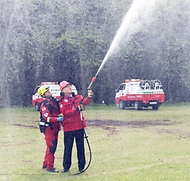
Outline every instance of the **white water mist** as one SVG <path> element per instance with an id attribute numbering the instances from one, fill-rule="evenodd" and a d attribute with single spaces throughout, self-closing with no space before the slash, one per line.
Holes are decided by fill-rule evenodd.
<path id="1" fill-rule="evenodd" d="M 119 51 L 119 47 L 122 39 L 126 43 L 131 40 L 132 35 L 133 35 L 139 31 L 144 24 L 147 24 L 151 22 L 153 11 L 154 13 L 156 2 L 156 0 L 134 0 L 131 5 L 130 9 L 129 10 L 124 17 L 122 22 L 110 46 L 104 59 L 95 76 L 96 77 L 106 62 L 109 58 L 111 56 L 117 52 Z"/>

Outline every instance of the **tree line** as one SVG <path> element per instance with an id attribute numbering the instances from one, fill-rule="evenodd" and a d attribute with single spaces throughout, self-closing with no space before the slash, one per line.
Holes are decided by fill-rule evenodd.
<path id="1" fill-rule="evenodd" d="M 1 9 L 0 13 L 1 17 L 0 25 L 1 29 L 0 34 L 1 39 L 0 44 L 0 98 L 1 106 L 27 106 L 31 105 L 31 98 L 34 88 L 43 81 L 55 81 L 59 82 L 65 80 L 72 82 L 77 88 L 80 93 L 84 95 L 91 80 L 99 68 L 120 25 L 124 16 L 131 6 L 132 0 L 109 0 L 103 2 L 99 0 L 90 1 L 84 0 L 77 1 L 73 0 L 66 1 L 58 0 L 1 0 L 0 5 Z M 164 2 L 155 1 L 156 7 L 151 17 L 151 21 L 143 24 L 137 32 L 135 32 L 129 41 L 122 40 L 119 51 L 109 58 L 97 77 L 97 81 L 93 84 L 92 88 L 95 94 L 93 102 L 100 103 L 104 100 L 108 104 L 114 104 L 115 90 L 126 78 L 136 78 L 153 80 L 157 79 L 161 80 L 166 97 L 166 101 L 172 102 L 181 101 L 189 101 L 190 79 L 189 49 L 190 29 L 190 2 L 186 0 L 167 0 Z"/>

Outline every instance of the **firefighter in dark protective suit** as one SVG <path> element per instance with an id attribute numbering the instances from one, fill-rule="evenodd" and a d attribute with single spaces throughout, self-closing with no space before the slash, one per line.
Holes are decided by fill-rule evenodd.
<path id="1" fill-rule="evenodd" d="M 53 96 L 52 98 L 52 93 L 50 92 L 48 87 L 42 86 L 38 89 L 38 93 L 43 99 L 42 103 L 40 107 L 40 122 L 39 124 L 40 130 L 43 134 L 44 133 L 46 144 L 47 147 L 46 150 L 43 163 L 42 168 L 46 168 L 47 171 L 52 172 L 60 172 L 54 167 L 54 163 L 55 157 L 54 155 L 57 147 L 58 139 L 58 133 L 60 130 L 60 121 L 61 123 L 64 119 L 65 118 L 61 115 L 59 115 L 59 110 L 57 101 Z"/>

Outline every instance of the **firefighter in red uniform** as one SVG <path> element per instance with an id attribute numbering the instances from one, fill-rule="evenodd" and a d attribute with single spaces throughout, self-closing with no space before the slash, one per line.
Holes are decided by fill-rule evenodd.
<path id="1" fill-rule="evenodd" d="M 69 82 L 65 81 L 63 81 L 58 85 L 60 85 L 60 89 L 63 94 L 63 96 L 59 102 L 60 111 L 64 116 L 64 146 L 63 167 L 63 171 L 61 172 L 68 172 L 71 166 L 71 162 L 73 144 L 74 140 L 75 139 L 77 151 L 78 165 L 79 172 L 83 172 L 85 165 L 86 161 L 85 160 L 84 139 L 84 129 L 86 126 L 86 122 L 82 113 L 84 109 L 84 105 L 88 105 L 91 102 L 93 94 L 91 90 L 88 90 L 88 97 L 83 99 L 83 96 L 79 95 L 74 95 L 72 92 L 72 87 Z"/>
<path id="2" fill-rule="evenodd" d="M 60 121 L 61 123 L 64 119 L 64 117 L 63 116 L 59 116 L 59 110 L 57 101 L 53 96 L 52 98 L 52 93 L 50 92 L 48 87 L 41 86 L 38 90 L 38 93 L 43 99 L 42 103 L 40 107 L 40 122 L 39 124 L 40 130 L 45 136 L 46 146 L 47 146 L 44 159 L 42 168 L 46 168 L 47 171 L 52 172 L 60 172 L 54 167 L 54 163 L 55 157 L 54 155 L 57 147 L 58 139 L 58 133 L 60 130 Z"/>

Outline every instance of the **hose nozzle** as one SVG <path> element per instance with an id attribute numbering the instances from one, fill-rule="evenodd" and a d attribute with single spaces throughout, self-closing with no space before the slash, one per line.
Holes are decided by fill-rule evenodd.
<path id="1" fill-rule="evenodd" d="M 91 82 L 95 82 L 96 81 L 96 77 L 94 76 L 91 81 Z"/>
<path id="2" fill-rule="evenodd" d="M 90 84 L 87 89 L 90 89 L 92 85 L 96 80 L 96 79 L 95 75 L 92 79 Z"/>

